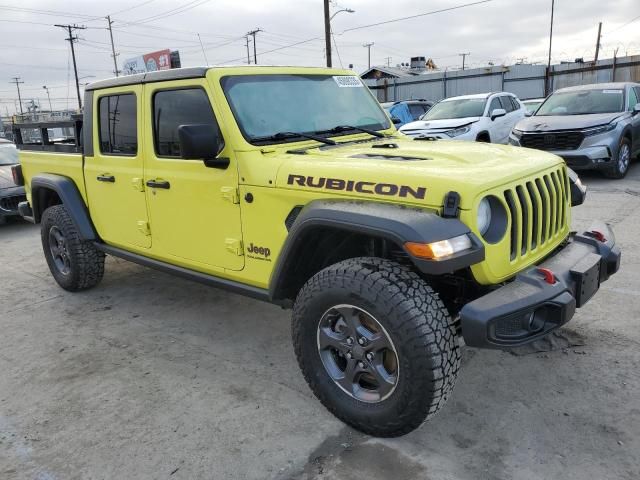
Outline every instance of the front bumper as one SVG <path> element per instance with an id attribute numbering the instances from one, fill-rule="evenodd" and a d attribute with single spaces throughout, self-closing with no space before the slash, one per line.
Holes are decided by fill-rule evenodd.
<path id="1" fill-rule="evenodd" d="M 619 147 L 620 133 L 616 131 L 584 137 L 579 147 L 571 150 L 544 150 L 563 158 L 568 166 L 575 170 L 580 170 L 607 169 L 614 163 L 613 161 L 617 156 L 617 151 Z M 509 137 L 509 145 L 521 146 L 520 139 L 512 132 Z"/>
<path id="2" fill-rule="evenodd" d="M 572 235 L 567 243 L 541 264 L 518 274 L 513 281 L 466 305 L 460 312 L 462 333 L 466 345 L 484 348 L 500 348 L 524 345 L 540 338 L 567 322 L 573 317 L 576 308 L 583 306 L 597 291 L 601 283 L 619 270 L 621 253 L 615 242 L 614 234 L 608 226 L 601 222 L 595 222 L 587 232 Z M 549 272 L 553 273 L 553 278 L 549 278 Z"/>

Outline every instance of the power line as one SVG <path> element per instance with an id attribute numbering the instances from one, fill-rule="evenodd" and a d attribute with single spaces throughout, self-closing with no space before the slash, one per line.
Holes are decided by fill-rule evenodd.
<path id="1" fill-rule="evenodd" d="M 192 9 L 209 2 L 210 0 L 193 0 L 179 7 L 174 8 L 161 13 L 144 18 L 135 20 L 135 23 L 146 23 L 155 21 L 176 15 Z M 134 23 L 132 22 L 123 22 L 126 23 Z"/>
<path id="2" fill-rule="evenodd" d="M 114 12 L 111 13 L 107 16 L 111 16 L 126 12 L 143 6 L 153 2 L 157 0 L 148 0 L 136 5 Z"/>
<path id="3" fill-rule="evenodd" d="M 209 64 L 204 47 L 199 33 L 197 33 L 197 34 L 200 44 L 205 61 L 206 65 L 209 66 Z"/>
<path id="4" fill-rule="evenodd" d="M 488 3 L 495 0 L 482 0 L 474 2 L 446 8 L 427 12 L 410 16 L 393 19 L 379 22 L 371 24 L 354 27 L 347 29 L 342 31 L 341 34 L 348 32 L 372 27 L 396 22 L 427 16 L 468 7 Z"/>

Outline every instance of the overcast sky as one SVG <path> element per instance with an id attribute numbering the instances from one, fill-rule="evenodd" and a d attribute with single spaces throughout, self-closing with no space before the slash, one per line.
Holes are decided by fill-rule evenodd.
<path id="1" fill-rule="evenodd" d="M 9 83 L 14 75 L 22 78 L 23 99 L 36 98 L 47 108 L 44 85 L 49 85 L 54 108 L 75 107 L 76 103 L 69 49 L 64 31 L 52 24 L 75 23 L 89 27 L 79 32 L 76 54 L 82 83 L 113 76 L 113 65 L 105 16 L 112 14 L 114 39 L 120 69 L 125 59 L 164 48 L 179 49 L 184 67 L 206 64 L 196 33 L 201 37 L 209 64 L 246 62 L 245 33 L 255 28 L 263 29 L 257 36 L 258 64 L 324 65 L 323 0 L 157 0 L 63 1 L 42 0 L 16 2 L 0 6 L 0 106 L 3 114 L 15 111 L 16 88 Z M 397 64 L 417 55 L 431 57 L 439 67 L 458 68 L 461 62 L 460 52 L 471 52 L 466 63 L 471 67 L 485 65 L 489 62 L 511 64 L 520 58 L 546 63 L 551 0 L 492 0 L 482 4 L 367 28 L 357 27 L 470 3 L 475 0 L 340 0 L 332 9 L 351 8 L 355 13 L 339 13 L 332 22 L 338 52 L 334 49 L 334 66 L 353 64 L 359 74 L 367 68 L 367 49 L 361 45 L 372 41 L 372 64 Z M 640 0 L 556 0 L 552 58 L 554 62 L 579 57 L 593 59 L 598 22 L 603 21 L 601 58 L 612 57 L 614 49 L 619 48 L 618 56 L 640 53 Z"/>

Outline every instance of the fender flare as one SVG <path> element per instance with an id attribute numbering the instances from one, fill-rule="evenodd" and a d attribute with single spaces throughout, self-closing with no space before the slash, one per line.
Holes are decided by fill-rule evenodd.
<path id="1" fill-rule="evenodd" d="M 40 223 L 45 206 L 40 205 L 40 198 L 39 191 L 45 189 L 51 190 L 57 193 L 72 219 L 82 239 L 93 241 L 99 238 L 92 222 L 86 205 L 75 182 L 70 178 L 62 175 L 48 174 L 44 173 L 34 176 L 31 180 L 31 194 L 33 217 L 35 223 Z"/>
<path id="2" fill-rule="evenodd" d="M 287 275 L 296 264 L 304 248 L 305 238 L 319 228 L 330 228 L 347 232 L 365 234 L 389 240 L 404 248 L 405 242 L 430 243 L 466 234 L 471 238 L 472 248 L 441 260 L 429 260 L 413 257 L 407 252 L 416 267 L 425 274 L 439 275 L 461 269 L 484 260 L 484 245 L 458 218 L 444 218 L 433 212 L 401 205 L 371 201 L 333 200 L 315 200 L 306 205 L 300 212 L 292 226 L 279 255 L 269 283 L 270 297 L 274 300 L 280 300 L 286 290 Z"/>

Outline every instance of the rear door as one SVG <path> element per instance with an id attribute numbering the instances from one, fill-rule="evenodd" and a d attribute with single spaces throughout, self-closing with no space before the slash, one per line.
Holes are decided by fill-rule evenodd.
<path id="1" fill-rule="evenodd" d="M 143 120 L 141 113 L 142 89 L 140 85 L 136 85 L 95 91 L 93 98 L 93 154 L 85 156 L 84 163 L 85 183 L 91 217 L 101 239 L 110 244 L 128 249 L 147 248 L 151 246 L 151 238 L 149 234 L 146 200 L 142 186 L 143 172 L 142 124 Z"/>
<path id="2" fill-rule="evenodd" d="M 205 78 L 172 82 L 170 89 L 163 83 L 151 83 L 144 86 L 145 107 L 150 120 L 145 123 L 145 143 L 148 147 L 145 157 L 145 185 L 153 235 L 153 253 L 176 264 L 197 270 L 212 271 L 225 269 L 240 270 L 244 267 L 244 262 L 238 191 L 238 175 L 235 157 L 230 145 L 226 145 L 219 157 L 229 157 L 230 163 L 225 169 L 207 167 L 202 160 L 182 160 L 177 128 L 181 125 L 204 124 L 219 130 L 224 138 L 226 129 L 217 120 L 213 100 L 209 94 Z"/>

